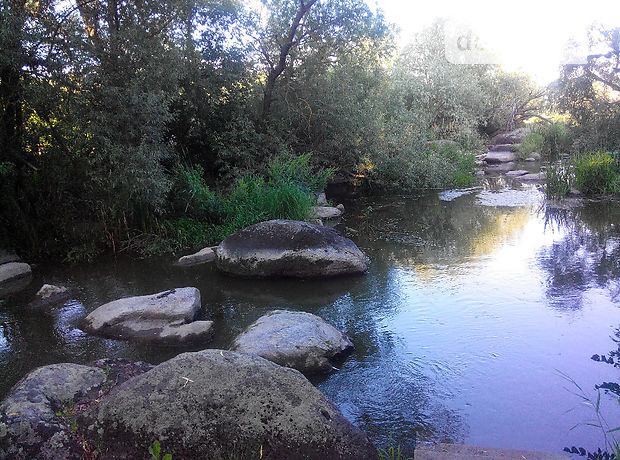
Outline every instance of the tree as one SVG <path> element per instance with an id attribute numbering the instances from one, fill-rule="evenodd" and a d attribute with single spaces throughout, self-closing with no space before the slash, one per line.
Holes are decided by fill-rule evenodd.
<path id="1" fill-rule="evenodd" d="M 585 64 L 573 65 L 565 65 L 556 88 L 556 102 L 559 110 L 569 114 L 576 125 L 578 133 L 577 149 L 607 149 L 616 150 L 620 148 L 620 101 L 618 95 L 620 88 L 620 28 L 606 29 L 600 26 L 591 26 L 588 32 L 591 53 L 587 56 Z"/>
<path id="2" fill-rule="evenodd" d="M 254 47 L 266 73 L 260 117 L 263 122 L 269 117 L 276 94 L 277 82 L 283 75 L 288 79 L 292 79 L 301 66 L 313 67 L 313 71 L 323 72 L 338 61 L 344 54 L 353 52 L 364 40 L 386 36 L 389 32 L 380 15 L 374 15 L 362 0 L 262 0 L 267 16 L 264 20 L 255 19 L 255 29 L 251 34 L 254 39 Z"/>

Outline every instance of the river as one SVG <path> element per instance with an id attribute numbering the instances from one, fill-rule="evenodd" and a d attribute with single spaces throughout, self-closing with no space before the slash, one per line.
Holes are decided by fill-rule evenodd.
<path id="1" fill-rule="evenodd" d="M 133 260 L 126 257 L 110 257 L 91 265 L 42 265 L 34 268 L 35 278 L 27 290 L 0 303 L 0 398 L 33 367 L 58 362 L 86 363 L 99 358 L 117 356 L 156 364 L 176 355 L 180 349 L 146 346 L 88 336 L 79 329 L 81 318 L 101 304 L 124 296 L 148 294 L 184 285 L 200 288 L 205 318 L 215 320 L 216 333 L 210 347 L 225 348 L 242 329 L 269 310 L 283 308 L 307 311 L 321 316 L 348 333 L 356 346 L 354 353 L 331 376 L 313 381 L 349 419 L 365 430 L 380 447 L 391 436 L 408 450 L 418 441 L 440 441 L 557 452 L 566 446 L 604 447 L 601 431 L 589 426 L 571 427 L 594 418 L 594 410 L 581 404 L 567 375 L 582 387 L 588 396 L 596 399 L 595 385 L 620 381 L 620 368 L 590 358 L 618 349 L 613 339 L 620 326 L 620 203 L 605 201 L 547 203 L 535 185 L 513 185 L 500 178 L 484 182 L 482 188 L 407 196 L 358 197 L 344 201 L 347 212 L 337 228 L 356 242 L 371 260 L 365 276 L 324 280 L 243 280 L 220 275 L 212 264 L 182 269 L 173 267 L 170 259 Z M 49 313 L 29 312 L 23 307 L 43 282 L 73 287 L 76 300 Z M 601 410 L 612 426 L 620 426 L 620 409 L 615 394 L 602 391 Z"/>

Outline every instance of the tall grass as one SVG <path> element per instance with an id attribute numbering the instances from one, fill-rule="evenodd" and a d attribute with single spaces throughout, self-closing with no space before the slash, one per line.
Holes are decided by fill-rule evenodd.
<path id="1" fill-rule="evenodd" d="M 570 163 L 563 161 L 553 163 L 548 166 L 546 172 L 546 182 L 545 191 L 548 198 L 560 198 L 565 196 L 572 188 L 574 181 L 574 175 Z"/>
<path id="2" fill-rule="evenodd" d="M 544 157 L 553 160 L 557 159 L 563 154 L 571 153 L 574 140 L 574 135 L 570 127 L 562 123 L 553 123 L 549 124 L 538 125 L 523 141 L 519 147 L 520 156 L 525 157 L 529 156 L 533 153 L 538 153 Z"/>
<path id="3" fill-rule="evenodd" d="M 575 388 L 566 390 L 578 397 L 583 405 L 591 409 L 593 413 L 594 418 L 578 424 L 572 427 L 571 430 L 581 426 L 588 426 L 593 427 L 599 430 L 603 438 L 605 447 L 608 451 L 607 456 L 613 455 L 616 459 L 620 459 L 620 438 L 616 437 L 620 431 L 620 427 L 611 427 L 601 412 L 601 392 L 598 388 L 595 400 L 588 396 L 581 386 L 573 379 L 565 373 L 555 370 L 559 375 L 568 382 Z M 599 450 L 599 454 L 593 454 L 587 458 L 603 458 L 604 454 Z M 572 452 L 574 451 L 565 447 L 565 451 Z M 585 452 L 585 448 L 575 450 Z M 620 404 L 620 399 L 616 401 Z"/>
<path id="4" fill-rule="evenodd" d="M 228 193 L 216 193 L 210 190 L 202 177 L 202 171 L 198 168 L 181 167 L 176 173 L 171 199 L 172 207 L 168 216 L 156 227 L 154 237 L 142 250 L 143 255 L 153 255 L 217 243 L 230 234 L 245 227 L 262 221 L 274 219 L 306 220 L 315 201 L 315 193 L 324 188 L 327 182 L 334 173 L 333 169 L 323 169 L 315 170 L 309 163 L 310 155 L 303 155 L 298 157 L 287 156 L 274 159 L 267 169 L 266 176 L 250 175 L 237 179 Z"/>

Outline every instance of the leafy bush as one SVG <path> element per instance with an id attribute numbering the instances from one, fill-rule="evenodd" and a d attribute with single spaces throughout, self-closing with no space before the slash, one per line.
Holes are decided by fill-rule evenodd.
<path id="1" fill-rule="evenodd" d="M 526 157 L 535 152 L 540 153 L 541 155 L 551 159 L 557 159 L 560 155 L 570 153 L 572 149 L 574 138 L 571 128 L 562 123 L 545 124 L 537 125 L 534 129 L 524 140 L 519 147 L 519 152 L 522 157 Z"/>
<path id="2" fill-rule="evenodd" d="M 617 159 L 609 153 L 597 152 L 596 153 L 579 156 L 574 159 L 574 169 L 576 184 L 577 188 L 583 193 L 587 195 L 610 193 L 616 192 L 619 173 Z"/>
<path id="3" fill-rule="evenodd" d="M 269 179 L 274 183 L 284 184 L 285 183 L 293 184 L 312 193 L 316 193 L 325 189 L 327 183 L 336 171 L 334 168 L 321 169 L 315 172 L 309 162 L 311 154 L 305 154 L 294 157 L 290 155 L 277 157 L 270 163 L 268 170 Z"/>
<path id="4" fill-rule="evenodd" d="M 454 145 L 444 144 L 427 149 L 423 148 L 417 149 L 397 148 L 378 157 L 368 170 L 372 181 L 386 188 L 407 190 L 418 189 L 436 189 L 457 186 L 465 186 L 473 182 L 474 178 L 471 173 L 475 163 L 474 155 L 463 151 Z"/>

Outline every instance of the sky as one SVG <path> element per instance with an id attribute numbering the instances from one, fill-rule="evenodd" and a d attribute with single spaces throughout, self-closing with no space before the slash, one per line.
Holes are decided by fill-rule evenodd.
<path id="1" fill-rule="evenodd" d="M 505 69 L 512 71 L 520 70 L 530 74 L 539 84 L 547 84 L 559 77 L 559 65 L 564 58 L 567 43 L 570 39 L 585 42 L 585 34 L 589 25 L 595 22 L 611 27 L 620 27 L 620 0 L 559 1 L 555 0 L 522 0 L 511 2 L 484 0 L 426 0 L 422 1 L 406 0 L 366 0 L 370 7 L 382 9 L 387 20 L 397 25 L 400 30 L 399 43 L 403 45 L 411 41 L 412 36 L 439 17 L 457 21 L 470 27 L 479 37 L 484 49 L 493 49 L 498 55 Z"/>

